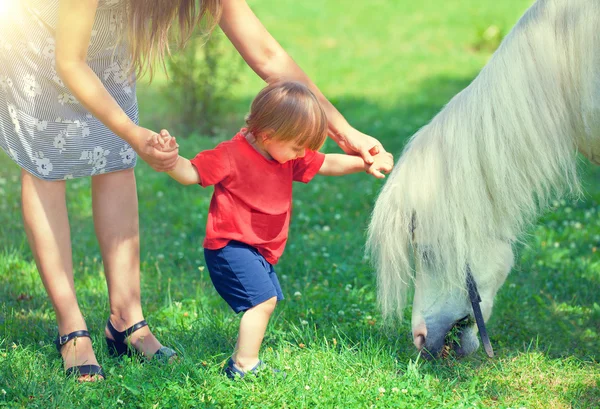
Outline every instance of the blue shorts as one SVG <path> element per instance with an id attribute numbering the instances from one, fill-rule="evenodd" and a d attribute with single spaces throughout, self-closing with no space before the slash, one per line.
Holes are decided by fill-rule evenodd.
<path id="1" fill-rule="evenodd" d="M 284 299 L 278 278 L 271 264 L 252 246 L 236 241 L 231 241 L 224 247 L 217 250 L 204 249 L 205 260 L 214 286 L 217 291 L 236 313 L 245 311 L 274 297 L 279 301 Z"/>

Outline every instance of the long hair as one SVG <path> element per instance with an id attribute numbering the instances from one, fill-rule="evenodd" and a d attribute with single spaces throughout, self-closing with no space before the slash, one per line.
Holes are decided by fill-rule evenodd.
<path id="1" fill-rule="evenodd" d="M 128 0 L 128 39 L 132 61 L 131 69 L 138 76 L 148 73 L 151 80 L 154 72 L 153 67 L 156 62 L 165 68 L 165 55 L 170 54 L 170 46 L 173 41 L 179 48 L 183 48 L 197 26 L 203 24 L 206 35 L 210 34 L 218 23 L 222 12 L 221 0 L 203 0 L 199 2 L 195 0 Z M 173 25 L 177 27 L 173 31 Z"/>
<path id="2" fill-rule="evenodd" d="M 578 194 L 580 190 L 577 172 L 576 157 L 578 149 L 592 159 L 591 140 L 600 138 L 600 4 L 594 1 L 576 0 L 540 0 L 530 8 L 506 37 L 488 63 L 470 85 L 452 99 L 432 120 L 411 138 L 376 201 L 368 231 L 367 248 L 377 272 L 379 304 L 385 317 L 392 315 L 401 319 L 415 275 L 415 265 L 419 267 L 418 274 L 431 274 L 439 285 L 464 287 L 466 280 L 465 265 L 493 248 L 499 239 L 515 243 L 553 196 L 566 193 Z"/>

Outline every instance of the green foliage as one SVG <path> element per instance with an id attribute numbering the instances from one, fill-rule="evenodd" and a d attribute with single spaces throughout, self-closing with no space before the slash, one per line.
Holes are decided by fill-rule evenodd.
<path id="1" fill-rule="evenodd" d="M 494 52 L 498 47 L 502 41 L 504 37 L 504 30 L 495 25 L 491 25 L 484 28 L 479 28 L 476 33 L 476 38 L 473 43 L 473 49 L 477 51 L 484 52 Z"/>
<path id="2" fill-rule="evenodd" d="M 163 88 L 164 94 L 172 104 L 170 110 L 174 124 L 173 131 L 179 135 L 187 135 L 194 133 L 211 136 L 219 134 L 228 116 L 233 87 L 239 82 L 240 68 L 243 61 L 233 48 L 221 31 L 217 29 L 209 38 L 198 35 L 194 36 L 183 50 L 172 55 L 167 61 L 169 80 Z"/>

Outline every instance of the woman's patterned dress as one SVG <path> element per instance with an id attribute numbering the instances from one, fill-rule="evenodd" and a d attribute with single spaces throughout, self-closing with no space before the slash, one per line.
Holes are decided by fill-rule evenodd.
<path id="1" fill-rule="evenodd" d="M 63 84 L 55 70 L 55 42 L 54 35 L 58 17 L 59 0 L 3 0 L 0 12 L 0 146 L 18 165 L 39 178 L 46 180 L 59 180 L 90 176 L 135 167 L 136 155 L 132 148 L 88 112 Z M 124 0 L 100 0 L 97 10 L 88 52 L 88 64 L 120 106 L 134 122 L 138 122 L 138 110 L 135 92 L 135 80 L 128 77 L 129 58 L 127 51 L 125 25 L 127 20 Z"/>

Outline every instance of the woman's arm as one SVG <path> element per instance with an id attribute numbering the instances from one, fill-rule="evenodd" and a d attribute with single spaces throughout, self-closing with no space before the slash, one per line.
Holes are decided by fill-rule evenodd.
<path id="1" fill-rule="evenodd" d="M 172 146 L 165 148 L 171 152 L 162 152 L 154 147 L 161 144 L 155 133 L 147 129 L 140 127 L 133 123 L 106 89 L 98 77 L 88 65 L 86 61 L 98 0 L 60 0 L 58 22 L 56 30 L 56 69 L 63 82 L 82 105 L 113 132 L 129 143 L 138 154 L 155 169 L 161 171 L 173 168 L 177 160 L 177 148 Z"/>
<path id="2" fill-rule="evenodd" d="M 283 77 L 294 79 L 306 83 L 317 97 L 324 108 L 329 122 L 329 136 L 347 153 L 359 154 L 368 163 L 373 163 L 372 155 L 386 151 L 378 140 L 353 128 L 342 115 L 327 99 L 310 79 L 265 28 L 244 0 L 223 0 L 223 12 L 220 22 L 220 26 L 229 39 L 250 67 L 263 79 Z"/>
<path id="3" fill-rule="evenodd" d="M 185 185 L 189 185 L 196 184 L 200 183 L 200 177 L 198 171 L 195 166 L 191 165 L 191 161 L 183 157 L 179 156 L 174 169 L 167 172 L 169 176 L 181 184 Z"/>

